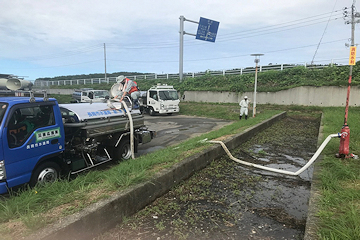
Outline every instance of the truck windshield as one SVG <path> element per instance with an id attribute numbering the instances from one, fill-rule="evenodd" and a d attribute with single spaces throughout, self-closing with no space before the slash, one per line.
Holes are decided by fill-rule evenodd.
<path id="1" fill-rule="evenodd" d="M 105 91 L 94 91 L 94 97 L 97 98 L 106 98 L 104 97 L 109 96 L 109 92 L 104 90 Z"/>
<path id="2" fill-rule="evenodd" d="M 5 114 L 8 104 L 6 103 L 0 103 L 0 124 L 2 122 L 4 114 Z"/>
<path id="3" fill-rule="evenodd" d="M 178 97 L 177 91 L 173 91 L 173 90 L 171 91 L 159 91 L 159 98 L 162 100 L 176 100 L 180 99 Z"/>

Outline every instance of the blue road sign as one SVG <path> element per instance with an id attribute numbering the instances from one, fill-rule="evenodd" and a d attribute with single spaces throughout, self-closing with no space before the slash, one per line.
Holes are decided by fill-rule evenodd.
<path id="1" fill-rule="evenodd" d="M 200 17 L 200 19 L 196 36 L 196 39 L 213 42 L 215 42 L 217 31 L 218 30 L 219 22 L 204 18 Z"/>

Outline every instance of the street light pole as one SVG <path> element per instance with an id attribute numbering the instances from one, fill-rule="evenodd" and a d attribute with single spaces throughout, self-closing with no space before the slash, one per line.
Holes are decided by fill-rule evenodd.
<path id="1" fill-rule="evenodd" d="M 256 113 L 256 99 L 257 83 L 257 74 L 258 64 L 260 61 L 260 56 L 262 56 L 265 54 L 251 54 L 251 56 L 255 56 L 255 58 L 254 62 L 256 63 L 255 74 L 255 79 L 254 92 L 253 109 L 253 117 L 255 117 Z"/>

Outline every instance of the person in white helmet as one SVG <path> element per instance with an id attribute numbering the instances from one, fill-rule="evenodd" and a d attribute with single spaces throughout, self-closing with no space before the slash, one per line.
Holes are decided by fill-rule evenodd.
<path id="1" fill-rule="evenodd" d="M 121 75 L 117 77 L 116 81 L 122 84 L 119 84 L 119 88 L 118 90 L 123 92 L 124 93 L 120 96 L 115 96 L 115 98 L 116 98 L 120 97 L 120 101 L 122 101 L 127 94 L 131 96 L 133 103 L 134 110 L 135 109 L 140 108 L 138 99 L 140 95 L 140 92 L 136 82 L 131 80 L 127 78 L 122 75 Z"/>
<path id="2" fill-rule="evenodd" d="M 239 104 L 240 106 L 240 113 L 239 120 L 241 120 L 242 116 L 245 115 L 245 119 L 247 120 L 248 116 L 248 109 L 250 102 L 251 101 L 249 101 L 247 96 L 245 96 L 243 100 L 241 100 Z"/>

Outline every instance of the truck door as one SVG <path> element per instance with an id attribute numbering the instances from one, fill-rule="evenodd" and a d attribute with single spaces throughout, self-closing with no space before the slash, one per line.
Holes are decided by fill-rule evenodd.
<path id="1" fill-rule="evenodd" d="M 63 135 L 62 125 L 55 121 L 54 105 L 56 107 L 55 103 L 51 104 L 48 102 L 45 104 L 29 104 L 15 105 L 10 109 L 4 131 L 3 145 L 8 187 L 16 186 L 30 181 L 32 171 L 40 159 L 57 153 L 63 150 L 63 142 L 61 139 L 61 135 Z"/>
<path id="2" fill-rule="evenodd" d="M 156 111 L 159 111 L 160 105 L 158 101 L 159 101 L 158 91 L 154 90 L 149 90 L 149 92 L 148 97 L 149 95 L 148 104 L 147 102 L 148 106 L 154 107 L 152 108 Z"/>
<path id="3" fill-rule="evenodd" d="M 157 91 L 150 90 L 149 93 L 149 97 L 153 100 L 158 101 L 158 98 Z M 150 99 L 149 101 L 151 101 Z M 150 102 L 149 103 L 150 105 Z"/>

